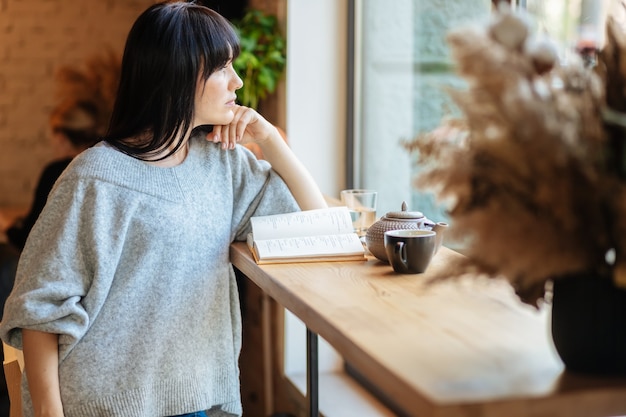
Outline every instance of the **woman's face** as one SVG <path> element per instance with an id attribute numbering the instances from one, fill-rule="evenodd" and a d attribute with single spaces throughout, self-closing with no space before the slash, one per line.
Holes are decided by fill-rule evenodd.
<path id="1" fill-rule="evenodd" d="M 205 82 L 202 79 L 198 80 L 195 98 L 194 115 L 193 127 L 204 125 L 225 125 L 230 123 L 234 116 L 233 110 L 235 105 L 236 95 L 235 91 L 243 86 L 243 82 L 232 67 L 232 60 L 224 67 L 213 72 Z"/>

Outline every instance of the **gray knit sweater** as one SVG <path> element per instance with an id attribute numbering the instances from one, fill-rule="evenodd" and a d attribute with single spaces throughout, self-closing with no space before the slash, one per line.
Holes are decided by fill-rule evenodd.
<path id="1" fill-rule="evenodd" d="M 229 243 L 245 239 L 251 216 L 298 210 L 297 204 L 281 178 L 264 161 L 257 161 L 251 153 L 239 146 L 233 151 L 226 151 L 200 137 L 191 138 L 188 156 L 182 164 L 171 168 L 155 167 L 125 155 L 106 145 L 99 145 L 84 152 L 75 159 L 57 182 L 40 217 L 30 235 L 20 261 L 14 290 L 7 301 L 0 329 L 2 340 L 21 349 L 21 328 L 59 334 L 59 374 L 65 417 L 151 417 L 176 415 L 217 407 L 228 413 L 241 415 L 238 362 L 241 340 L 241 328 L 237 290 L 232 268 L 229 262 Z M 25 416 L 33 415 L 27 387 L 23 380 Z"/>

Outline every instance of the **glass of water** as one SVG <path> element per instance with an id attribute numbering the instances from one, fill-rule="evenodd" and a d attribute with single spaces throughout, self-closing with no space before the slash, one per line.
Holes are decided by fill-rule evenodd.
<path id="1" fill-rule="evenodd" d="M 352 219 L 353 226 L 356 233 L 361 237 L 365 236 L 368 228 L 376 221 L 377 192 L 373 190 L 361 189 L 348 189 L 346 190 L 342 190 L 340 194 L 342 203 L 349 209 Z"/>

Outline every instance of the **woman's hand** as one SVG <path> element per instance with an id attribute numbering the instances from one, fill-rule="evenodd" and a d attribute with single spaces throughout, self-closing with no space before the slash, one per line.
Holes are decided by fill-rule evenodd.
<path id="1" fill-rule="evenodd" d="M 235 116 L 229 125 L 214 126 L 213 131 L 207 135 L 207 140 L 217 143 L 221 142 L 223 149 L 233 149 L 237 143 L 243 144 L 252 142 L 258 144 L 265 160 L 270 163 L 275 172 L 282 177 L 302 210 L 316 209 L 326 207 L 326 202 L 316 183 L 306 168 L 296 157 L 283 139 L 277 128 L 261 116 L 254 110 L 242 106 L 235 106 Z"/>
<path id="2" fill-rule="evenodd" d="M 243 144 L 253 142 L 260 144 L 272 138 L 282 138 L 276 128 L 253 109 L 247 107 L 236 105 L 234 109 L 234 116 L 231 122 L 227 125 L 217 125 L 213 127 L 213 131 L 207 135 L 207 140 L 217 143 L 221 143 L 222 149 L 234 149 L 237 143 Z"/>

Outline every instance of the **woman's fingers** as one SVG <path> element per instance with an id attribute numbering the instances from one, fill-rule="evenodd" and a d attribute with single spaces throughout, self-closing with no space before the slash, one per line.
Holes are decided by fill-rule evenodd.
<path id="1" fill-rule="evenodd" d="M 215 143 L 220 143 L 221 131 L 222 126 L 213 126 L 213 128 L 211 132 L 207 133 L 206 138 L 207 140 L 212 142 Z"/>
<path id="2" fill-rule="evenodd" d="M 211 132 L 206 135 L 206 140 L 210 141 L 214 143 L 220 143 L 222 149 L 234 148 L 234 145 L 231 146 L 230 139 L 230 130 L 231 130 L 229 125 L 216 125 Z"/>
<path id="3" fill-rule="evenodd" d="M 239 142 L 245 137 L 246 131 L 250 125 L 256 122 L 257 118 L 257 114 L 253 109 L 242 107 L 243 111 L 239 115 L 238 119 L 234 125 L 235 134 Z M 253 134 L 249 136 L 254 136 Z"/>
<path id="4" fill-rule="evenodd" d="M 230 125 L 223 125 L 221 131 L 222 131 L 221 140 L 221 145 L 222 149 L 227 149 L 231 148 L 230 137 L 230 133 L 231 129 Z"/>
<path id="5" fill-rule="evenodd" d="M 230 132 L 231 138 L 230 136 L 231 143 L 235 144 L 242 141 L 243 135 L 243 131 L 245 131 L 245 125 L 242 131 L 239 127 L 243 120 L 245 120 L 244 116 L 247 108 L 245 107 L 238 106 L 235 111 L 233 119 L 229 126 Z"/>
<path id="6" fill-rule="evenodd" d="M 245 142 L 250 140 L 250 138 L 260 139 L 267 136 L 263 130 L 263 124 L 258 124 L 260 117 L 256 111 L 247 107 L 240 106 L 236 106 L 234 113 L 234 117 L 228 125 L 224 125 L 214 126 L 212 132 L 207 135 L 207 140 L 217 143 L 221 143 L 222 149 L 234 149 L 237 143 Z"/>

